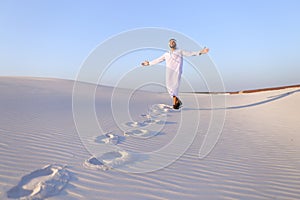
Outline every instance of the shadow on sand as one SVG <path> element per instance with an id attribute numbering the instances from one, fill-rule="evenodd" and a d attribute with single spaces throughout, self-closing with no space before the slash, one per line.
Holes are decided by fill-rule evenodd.
<path id="1" fill-rule="evenodd" d="M 252 107 L 260 105 L 269 103 L 286 97 L 298 92 L 300 92 L 300 89 L 299 89 L 289 92 L 274 96 L 267 97 L 268 99 L 254 103 L 245 105 L 237 106 L 232 106 L 224 108 L 184 108 L 182 109 L 186 111 L 193 110 L 218 110 L 231 109 L 229 110 L 235 109 L 239 109 Z"/>

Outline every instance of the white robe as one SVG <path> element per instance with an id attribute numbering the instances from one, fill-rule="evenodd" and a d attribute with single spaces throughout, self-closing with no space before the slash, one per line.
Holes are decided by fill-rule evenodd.
<path id="1" fill-rule="evenodd" d="M 166 61 L 166 85 L 168 92 L 169 93 L 171 97 L 176 96 L 178 96 L 179 89 L 182 71 L 183 61 L 183 56 L 194 56 L 199 55 L 200 52 L 191 52 L 178 49 L 176 49 L 176 50 L 164 53 L 162 56 L 150 62 L 149 61 L 149 65 L 154 65 L 164 61 Z"/>

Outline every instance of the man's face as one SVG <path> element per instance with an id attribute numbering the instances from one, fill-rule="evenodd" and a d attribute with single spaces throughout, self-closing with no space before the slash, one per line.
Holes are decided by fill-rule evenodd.
<path id="1" fill-rule="evenodd" d="M 176 41 L 174 40 L 170 40 L 169 43 L 169 47 L 172 48 L 176 48 Z"/>

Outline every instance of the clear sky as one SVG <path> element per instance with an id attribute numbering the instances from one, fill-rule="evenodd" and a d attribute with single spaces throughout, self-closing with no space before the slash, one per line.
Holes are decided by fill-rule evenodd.
<path id="1" fill-rule="evenodd" d="M 91 1 L 57 0 L 17 0 L 0 0 L 0 76 L 27 76 L 54 77 L 70 79 L 75 79 L 80 67 L 91 51 L 107 39 L 121 32 L 133 29 L 147 27 L 160 27 L 177 31 L 190 37 L 202 46 L 210 47 L 210 55 L 217 67 L 224 81 L 226 90 L 238 90 L 296 84 L 300 84 L 300 58 L 299 54 L 300 40 L 300 0 L 229 0 L 225 1 L 207 0 L 182 1 L 156 0 L 147 1 L 139 0 L 134 1 L 108 0 Z M 150 56 L 143 57 L 139 55 L 135 59 L 137 64 Z M 128 64 L 124 62 L 124 67 Z"/>

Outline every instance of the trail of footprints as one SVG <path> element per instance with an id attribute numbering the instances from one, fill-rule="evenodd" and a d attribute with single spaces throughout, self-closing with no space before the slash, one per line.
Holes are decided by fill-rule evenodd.
<path id="1" fill-rule="evenodd" d="M 101 144 L 117 145 L 121 138 L 131 137 L 144 138 L 144 139 L 156 136 L 160 132 L 147 129 L 147 126 L 153 125 L 164 126 L 165 122 L 165 119 L 170 112 L 175 112 L 172 107 L 164 104 L 155 104 L 149 109 L 148 114 L 140 115 L 146 119 L 141 122 L 128 122 L 124 124 L 128 129 L 124 132 L 122 137 L 111 132 L 97 137 L 95 138 L 94 142 Z M 100 170 L 106 170 L 119 167 L 133 161 L 134 154 L 124 150 L 119 149 L 113 151 L 107 152 L 97 157 L 93 156 L 83 162 L 83 166 L 89 169 Z"/>
<path id="2" fill-rule="evenodd" d="M 7 197 L 14 199 L 34 199 L 36 200 L 43 199 L 57 195 L 68 183 L 71 176 L 66 167 L 56 164 L 52 164 L 36 170 L 22 177 L 18 184 L 7 191 Z M 149 109 L 149 113 L 141 116 L 145 118 L 145 120 L 141 122 L 128 122 L 124 124 L 128 129 L 128 130 L 124 132 L 123 136 L 119 136 L 111 132 L 96 137 L 93 141 L 98 144 L 113 145 L 117 145 L 120 141 L 121 138 L 131 137 L 146 138 L 155 136 L 160 132 L 148 130 L 147 126 L 155 124 L 162 126 L 165 124 L 165 118 L 169 112 L 174 112 L 170 106 L 163 104 L 155 104 Z M 97 157 L 93 156 L 83 162 L 83 166 L 89 169 L 100 170 L 108 170 L 114 168 L 116 168 L 131 162 L 137 161 L 136 154 L 117 148 L 118 150 L 107 152 Z"/>

